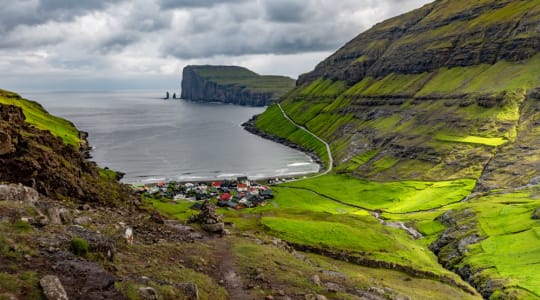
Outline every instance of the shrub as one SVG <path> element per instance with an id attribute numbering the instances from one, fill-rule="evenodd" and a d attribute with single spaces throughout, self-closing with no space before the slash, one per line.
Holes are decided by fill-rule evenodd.
<path id="1" fill-rule="evenodd" d="M 74 254 L 81 256 L 83 256 L 87 254 L 89 246 L 87 241 L 81 238 L 73 238 L 72 241 L 72 250 Z"/>

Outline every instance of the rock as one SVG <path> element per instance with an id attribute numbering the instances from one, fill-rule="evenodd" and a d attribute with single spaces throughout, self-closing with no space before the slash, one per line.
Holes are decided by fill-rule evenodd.
<path id="1" fill-rule="evenodd" d="M 56 207 L 49 207 L 46 212 L 50 221 L 50 224 L 55 225 L 61 225 L 62 223 L 59 209 Z"/>
<path id="2" fill-rule="evenodd" d="M 81 238 L 87 241 L 89 246 L 88 250 L 91 252 L 98 252 L 103 254 L 107 259 L 112 260 L 116 252 L 116 246 L 114 240 L 110 239 L 98 232 L 95 232 L 83 227 L 79 226 L 70 226 L 66 229 L 75 237 Z"/>
<path id="3" fill-rule="evenodd" d="M 64 208 L 60 208 L 59 211 L 58 211 L 61 222 L 64 225 L 71 225 L 73 220 L 73 219 L 72 215 L 68 209 Z"/>
<path id="4" fill-rule="evenodd" d="M 309 294 L 305 295 L 305 300 L 327 300 L 327 297 L 323 296 L 325 295 L 315 294 Z"/>
<path id="5" fill-rule="evenodd" d="M 0 295 L 0 299 L 11 300 L 17 300 L 19 299 L 12 294 L 10 293 L 3 293 L 1 294 Z"/>
<path id="6" fill-rule="evenodd" d="M 310 281 L 314 283 L 315 285 L 320 286 L 321 286 L 321 282 L 320 277 L 316 274 L 310 277 Z"/>
<path id="7" fill-rule="evenodd" d="M 199 300 L 199 297 L 198 288 L 196 284 L 189 282 L 187 283 L 179 283 L 175 284 L 176 287 L 182 291 L 187 298 L 187 299 L 192 300 Z"/>
<path id="8" fill-rule="evenodd" d="M 328 270 L 324 270 L 320 272 L 327 277 L 335 278 L 339 278 L 343 279 L 347 278 L 347 275 L 344 274 L 339 272 Z"/>
<path id="9" fill-rule="evenodd" d="M 33 219 L 32 225 L 36 226 L 37 227 L 42 227 L 47 226 L 50 222 L 48 218 L 44 215 L 39 215 Z"/>
<path id="10" fill-rule="evenodd" d="M 16 149 L 13 143 L 10 135 L 2 130 L 0 130 L 0 156 L 2 155 L 9 154 L 15 152 Z"/>
<path id="11" fill-rule="evenodd" d="M 215 233 L 219 233 L 224 231 L 224 227 L 223 223 L 218 223 L 214 224 L 201 224 L 201 228 L 206 231 L 209 232 Z"/>
<path id="12" fill-rule="evenodd" d="M 536 219 L 536 220 L 540 219 L 540 208 L 536 208 L 533 213 L 532 215 L 532 219 Z"/>
<path id="13" fill-rule="evenodd" d="M 209 202 L 210 201 L 205 201 L 202 205 L 200 211 L 198 215 L 194 217 L 192 221 L 200 223 L 202 229 L 208 232 L 215 233 L 223 233 L 225 228 L 224 224 L 221 219 L 216 213 L 216 206 Z"/>
<path id="14" fill-rule="evenodd" d="M 24 186 L 20 184 L 16 185 L 12 184 L 4 185 L 6 184 L 0 184 L 0 201 L 14 201 L 32 205 L 36 203 L 39 199 L 39 195 L 37 191 L 31 188 Z"/>
<path id="15" fill-rule="evenodd" d="M 144 300 L 159 300 L 158 295 L 154 288 L 150 287 L 142 287 L 138 289 L 138 293 L 141 299 Z"/>
<path id="16" fill-rule="evenodd" d="M 75 218 L 74 217 L 73 222 L 74 224 L 84 226 L 89 224 L 93 221 L 91 217 L 87 216 L 80 216 Z"/>
<path id="17" fill-rule="evenodd" d="M 58 277 L 49 275 L 43 277 L 40 281 L 41 286 L 46 299 L 51 300 L 68 300 L 67 294 L 63 286 Z"/>
<path id="18" fill-rule="evenodd" d="M 342 289 L 338 284 L 330 282 L 326 282 L 328 283 L 324 283 L 324 286 L 328 292 L 332 293 L 336 293 L 342 291 Z"/>

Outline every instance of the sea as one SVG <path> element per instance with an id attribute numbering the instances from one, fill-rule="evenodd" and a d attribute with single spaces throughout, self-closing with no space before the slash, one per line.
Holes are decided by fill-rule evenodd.
<path id="1" fill-rule="evenodd" d="M 150 183 L 162 181 L 196 181 L 228 179 L 243 175 L 254 179 L 271 177 L 298 176 L 319 171 L 319 167 L 310 157 L 301 152 L 249 133 L 242 128 L 241 124 L 255 115 L 263 112 L 265 108 L 213 103 L 199 103 L 176 99 L 165 100 L 160 98 L 163 92 L 147 91 L 117 91 L 115 92 L 35 92 L 21 93 L 22 97 L 41 103 L 47 111 L 72 121 L 78 129 L 89 133 L 89 141 L 93 149 L 91 153 L 93 159 L 98 165 L 126 173 L 122 181 L 129 183 Z"/>

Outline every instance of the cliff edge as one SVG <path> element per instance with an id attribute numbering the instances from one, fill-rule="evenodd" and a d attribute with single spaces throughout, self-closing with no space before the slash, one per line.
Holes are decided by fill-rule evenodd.
<path id="1" fill-rule="evenodd" d="M 232 66 L 213 66 L 206 65 L 202 66 L 188 66 L 183 69 L 182 90 L 181 98 L 194 101 L 207 102 L 217 102 L 256 106 L 265 106 L 276 100 L 294 87 L 295 84 L 293 79 L 283 76 L 263 76 L 242 67 Z"/>

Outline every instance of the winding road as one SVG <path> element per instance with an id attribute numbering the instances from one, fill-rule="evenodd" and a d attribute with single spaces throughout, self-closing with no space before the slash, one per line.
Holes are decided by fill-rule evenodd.
<path id="1" fill-rule="evenodd" d="M 333 170 L 334 159 L 332 154 L 331 149 L 328 143 L 318 136 L 303 126 L 300 125 L 295 122 L 289 117 L 280 104 L 281 103 L 277 103 L 277 105 L 281 111 L 284 117 L 293 125 L 309 134 L 318 140 L 325 145 L 329 159 L 327 169 L 323 172 L 311 177 L 309 177 L 309 179 L 316 178 L 325 175 L 329 173 Z M 297 180 L 293 180 L 296 181 L 305 180 L 303 179 L 299 179 Z"/>

